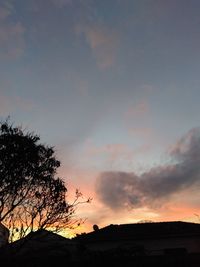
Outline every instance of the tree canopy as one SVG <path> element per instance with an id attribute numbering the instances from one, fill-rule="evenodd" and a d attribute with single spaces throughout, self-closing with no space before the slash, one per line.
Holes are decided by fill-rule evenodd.
<path id="1" fill-rule="evenodd" d="M 64 227 L 71 227 L 76 223 L 80 224 L 81 220 L 74 219 L 75 206 L 80 203 L 81 193 L 77 190 L 73 203 L 69 204 L 66 199 L 67 189 L 63 180 L 57 176 L 57 169 L 60 165 L 60 161 L 56 158 L 54 148 L 40 143 L 40 137 L 34 133 L 26 132 L 20 127 L 15 127 L 7 122 L 0 123 L 0 221 L 9 228 L 11 235 L 11 241 L 14 235 L 17 238 L 21 238 L 31 231 L 41 229 L 49 229 L 57 231 Z"/>

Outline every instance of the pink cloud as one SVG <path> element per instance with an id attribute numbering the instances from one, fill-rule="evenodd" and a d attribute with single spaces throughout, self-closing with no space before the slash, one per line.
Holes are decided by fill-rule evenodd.
<path id="1" fill-rule="evenodd" d="M 19 57 L 23 54 L 25 46 L 25 42 L 24 37 L 25 29 L 23 25 L 18 21 L 19 22 L 14 23 L 9 20 L 9 18 L 12 14 L 12 8 L 0 7 L 0 59 L 15 59 Z"/>
<path id="2" fill-rule="evenodd" d="M 118 40 L 117 36 L 115 32 L 106 28 L 97 25 L 93 25 L 85 26 L 80 25 L 76 27 L 76 32 L 79 34 L 84 34 L 86 40 L 89 46 L 90 47 L 95 58 L 98 66 L 102 69 L 105 69 L 110 67 L 115 63 L 117 46 L 118 44 Z"/>
<path id="3" fill-rule="evenodd" d="M 106 156 L 107 160 L 113 162 L 118 160 L 121 158 L 129 160 L 133 158 L 134 152 L 134 151 L 129 148 L 128 147 L 127 145 L 123 144 L 116 143 L 114 144 L 107 144 L 103 146 L 95 146 L 94 144 L 90 144 L 87 148 L 87 155 L 90 157 L 99 156 L 103 155 Z"/>
<path id="4" fill-rule="evenodd" d="M 17 97 L 11 97 L 4 95 L 0 95 L 0 116 L 5 116 L 11 115 L 9 114 L 17 110 L 21 110 L 30 111 L 34 106 L 34 105 L 30 100 L 24 99 L 20 97 L 16 96 Z"/>
<path id="5" fill-rule="evenodd" d="M 0 20 L 3 20 L 7 18 L 11 13 L 10 9 L 4 7 L 0 7 Z"/>
<path id="6" fill-rule="evenodd" d="M 13 25 L 5 24 L 0 24 L 0 45 L 1 43 L 0 57 L 4 59 L 15 59 L 19 57 L 23 54 L 25 46 L 24 38 L 24 34 L 25 30 L 21 23 L 18 23 Z"/>
<path id="7" fill-rule="evenodd" d="M 130 170 L 135 167 L 139 172 L 142 167 L 140 161 L 141 156 L 145 153 L 145 157 L 150 152 L 152 147 L 148 144 L 137 144 L 139 145 L 133 147 L 126 144 L 119 143 L 107 144 L 100 146 L 98 146 L 91 142 L 86 145 L 83 155 L 84 160 L 82 160 L 82 164 L 86 166 L 92 166 L 95 168 L 100 169 L 104 168 L 109 169 L 116 169 Z"/>
<path id="8" fill-rule="evenodd" d="M 133 118 L 143 117 L 148 114 L 149 114 L 150 109 L 147 101 L 144 100 L 140 102 L 135 105 L 129 107 L 126 113 L 125 114 L 125 115 L 128 119 Z"/>
<path id="9" fill-rule="evenodd" d="M 149 123 L 151 118 L 151 109 L 147 100 L 142 100 L 134 105 L 130 106 L 124 114 L 126 128 L 129 135 L 140 140 L 145 141 L 146 145 L 148 147 L 153 144 L 158 144 L 158 139 L 160 143 L 161 142 L 160 137 L 154 131 Z"/>
<path id="10" fill-rule="evenodd" d="M 123 208 L 127 205 L 131 208 L 143 207 L 145 206 L 158 211 L 165 203 L 173 202 L 183 204 L 184 202 L 188 204 L 188 200 L 192 207 L 198 203 L 199 208 L 199 196 L 196 200 L 193 196 L 198 196 L 199 181 L 200 173 L 200 128 L 194 128 L 178 140 L 174 150 L 173 149 L 170 155 L 171 159 L 169 163 L 161 164 L 153 167 L 139 175 L 134 172 L 112 171 L 108 171 L 101 173 L 97 181 L 96 191 L 99 195 L 104 203 L 113 210 Z M 182 199 L 180 202 L 181 196 L 182 193 Z"/>
<path id="11" fill-rule="evenodd" d="M 56 7 L 61 8 L 69 4 L 71 5 L 73 0 L 51 0 L 51 1 Z"/>
<path id="12" fill-rule="evenodd" d="M 134 127 L 129 129 L 129 134 L 133 135 L 134 136 L 145 138 L 147 138 L 152 137 L 153 131 L 151 128 L 146 128 L 148 127 L 144 128 L 138 128 Z"/>

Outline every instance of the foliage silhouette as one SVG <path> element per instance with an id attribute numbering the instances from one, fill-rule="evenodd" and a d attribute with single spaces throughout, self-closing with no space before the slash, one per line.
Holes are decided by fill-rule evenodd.
<path id="1" fill-rule="evenodd" d="M 80 219 L 76 219 L 75 214 L 76 206 L 81 203 L 90 201 L 91 199 L 80 201 L 82 195 L 77 189 L 73 203 L 69 204 L 66 200 L 67 189 L 62 179 L 56 176 L 58 167 L 60 166 L 60 162 L 56 157 L 53 147 L 41 144 L 39 136 L 30 132 L 26 132 L 20 127 L 15 127 L 7 121 L 0 123 L 0 221 L 9 228 L 11 233 L 10 240 L 22 238 L 32 231 L 42 229 L 46 229 L 58 231 L 65 227 L 71 228 L 83 221 Z"/>

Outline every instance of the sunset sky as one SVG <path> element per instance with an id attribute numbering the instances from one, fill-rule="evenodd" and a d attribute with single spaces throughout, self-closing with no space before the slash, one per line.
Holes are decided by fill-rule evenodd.
<path id="1" fill-rule="evenodd" d="M 0 120 L 10 116 L 12 122 L 36 133 L 41 136 L 41 142 L 54 146 L 56 153 L 62 164 L 58 174 L 66 181 L 70 200 L 76 188 L 80 189 L 85 197 L 93 197 L 92 203 L 79 208 L 76 215 L 88 219 L 79 231 L 91 231 L 93 223 L 101 227 L 111 224 L 129 223 L 144 220 L 160 221 L 179 220 L 200 222 L 200 54 L 200 0 L 39 0 L 1 0 L 0 5 Z"/>

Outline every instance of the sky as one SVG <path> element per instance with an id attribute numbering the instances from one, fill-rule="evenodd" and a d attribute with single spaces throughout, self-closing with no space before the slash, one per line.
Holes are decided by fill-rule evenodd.
<path id="1" fill-rule="evenodd" d="M 145 221 L 164 221 L 179 220 L 200 222 L 200 199 L 199 195 L 200 183 L 200 74 L 200 1 L 195 0 L 59 0 L 1 0 L 0 5 L 0 119 L 3 120 L 9 116 L 14 123 L 40 135 L 42 143 L 54 146 L 58 158 L 62 163 L 58 174 L 67 182 L 69 200 L 73 198 L 74 190 L 79 187 L 85 198 L 92 197 L 92 203 L 78 207 L 77 216 L 87 219 L 78 231 L 87 232 L 92 230 L 92 225 L 96 224 L 102 227 L 111 224 L 131 223 Z"/>

